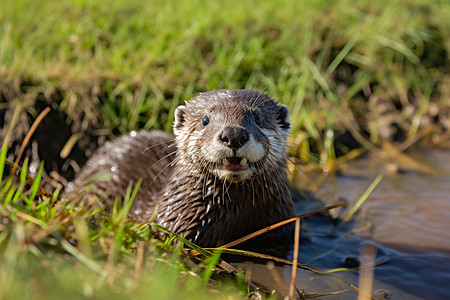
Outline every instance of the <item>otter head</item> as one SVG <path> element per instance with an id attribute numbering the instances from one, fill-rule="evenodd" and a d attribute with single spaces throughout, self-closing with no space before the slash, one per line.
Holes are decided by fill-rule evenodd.
<path id="1" fill-rule="evenodd" d="M 201 176 L 212 174 L 223 180 L 235 183 L 250 179 L 268 169 L 279 167 L 280 163 L 285 164 L 285 157 L 286 140 L 290 128 L 288 107 L 280 105 L 268 96 L 260 92 L 248 90 L 219 90 L 199 94 L 184 105 L 178 107 L 175 112 L 174 132 L 177 140 L 178 152 L 177 164 L 182 164 L 193 172 Z"/>

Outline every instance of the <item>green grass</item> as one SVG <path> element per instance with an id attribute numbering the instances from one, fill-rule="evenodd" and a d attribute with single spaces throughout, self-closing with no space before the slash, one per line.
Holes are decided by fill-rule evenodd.
<path id="1" fill-rule="evenodd" d="M 54 1 L 7 0 L 0 3 L 0 72 L 3 92 L 7 100 L 44 98 L 56 108 L 66 113 L 76 133 L 91 127 L 107 130 L 99 134 L 121 133 L 138 128 L 162 128 L 170 131 L 175 106 L 201 91 L 223 88 L 248 88 L 263 90 L 291 108 L 294 136 L 305 136 L 304 146 L 312 145 L 324 162 L 335 157 L 336 137 L 347 130 L 365 147 L 372 150 L 393 135 L 386 135 L 387 124 L 397 123 L 408 137 L 414 137 L 425 125 L 424 117 L 434 119 L 430 103 L 446 108 L 448 96 L 450 36 L 448 15 L 450 10 L 449 1 L 343 1 L 233 1 L 150 1 Z M 394 105 L 398 112 L 395 116 L 377 111 L 376 107 Z M 439 124 L 445 122 L 437 117 Z"/>
<path id="2" fill-rule="evenodd" d="M 22 141 L 32 122 L 46 104 L 63 116 L 83 151 L 87 149 L 85 136 L 112 136 L 139 128 L 158 128 L 170 131 L 175 107 L 198 92 L 222 88 L 248 88 L 264 91 L 289 107 L 291 112 L 293 143 L 304 152 L 314 151 L 329 170 L 333 169 L 336 156 L 347 153 L 352 157 L 352 147 L 339 138 L 348 131 L 362 148 L 377 152 L 384 142 L 411 140 L 418 136 L 433 137 L 447 130 L 450 90 L 450 5 L 448 1 L 409 0 L 307 1 L 284 0 L 266 1 L 166 1 L 162 0 L 112 1 L 78 0 L 67 1 L 21 0 L 2 0 L 0 4 L 0 119 L 3 123 L 2 143 L 8 135 L 8 144 Z M 22 183 L 13 183 L 4 174 L 0 191 L 0 299 L 93 298 L 155 297 L 159 298 L 188 297 L 203 298 L 245 295 L 245 288 L 207 288 L 209 275 L 193 275 L 178 258 L 180 250 L 156 240 L 146 233 L 133 233 L 123 211 L 109 217 L 89 203 L 77 208 L 71 203 L 53 205 L 58 197 L 35 204 L 36 186 L 29 191 L 21 172 Z M 390 131 L 394 123 L 405 135 L 397 138 Z M 0 157 L 0 171 L 2 175 L 6 153 L 5 149 Z M 140 247 L 146 248 L 145 260 L 141 261 L 138 254 Z M 91 219 L 97 220 L 103 226 L 91 226 Z M 309 157 L 299 154 L 305 162 Z M 77 240 L 75 247 L 68 242 Z"/>
<path id="3" fill-rule="evenodd" d="M 35 202 L 33 196 L 37 195 L 39 180 L 35 181 L 29 189 L 23 189 L 27 184 L 25 176 L 26 165 L 20 171 L 20 182 L 14 183 L 11 177 L 6 177 L 0 189 L 0 221 L 0 299 L 78 299 L 82 298 L 103 299 L 120 299 L 131 297 L 139 299 L 186 299 L 236 298 L 246 296 L 247 288 L 242 279 L 221 282 L 210 279 L 214 275 L 212 269 L 217 262 L 217 255 L 196 264 L 191 262 L 189 268 L 186 262 L 190 260 L 182 249 L 182 244 L 170 244 L 174 237 L 156 238 L 154 233 L 155 229 L 148 226 L 136 231 L 132 230 L 132 223 L 128 218 L 128 205 L 112 211 L 111 216 L 94 203 L 65 198 L 45 198 Z M 125 204 L 133 198 L 133 192 L 131 188 L 125 198 Z M 0 158 L 0 166 L 5 165 L 4 150 Z"/>

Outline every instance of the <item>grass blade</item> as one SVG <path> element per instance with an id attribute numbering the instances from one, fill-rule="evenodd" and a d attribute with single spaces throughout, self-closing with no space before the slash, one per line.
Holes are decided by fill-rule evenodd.
<path id="1" fill-rule="evenodd" d="M 3 145 L 2 148 L 0 155 L 0 184 L 3 180 L 3 175 L 6 161 L 7 147 L 6 145 Z"/>
<path id="2" fill-rule="evenodd" d="M 42 176 L 43 169 L 44 165 L 42 161 L 41 163 L 38 172 L 34 181 L 31 188 L 31 193 L 29 199 L 29 201 L 32 202 L 27 204 L 31 207 L 32 203 L 37 195 L 40 188 L 40 183 Z"/>
<path id="3" fill-rule="evenodd" d="M 373 180 L 373 181 L 367 189 L 363 194 L 358 200 L 353 207 L 352 207 L 344 218 L 344 222 L 348 222 L 360 207 L 372 192 L 382 179 L 384 175 L 380 174 Z"/>

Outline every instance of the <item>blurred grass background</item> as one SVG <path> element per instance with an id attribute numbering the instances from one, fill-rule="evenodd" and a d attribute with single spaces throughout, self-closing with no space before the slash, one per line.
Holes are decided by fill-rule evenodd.
<path id="1" fill-rule="evenodd" d="M 450 135 L 450 5 L 448 1 L 409 0 L 391 1 L 345 0 L 201 1 L 123 0 L 101 1 L 88 0 L 56 1 L 34 0 L 2 0 L 0 4 L 0 106 L 1 142 L 9 146 L 11 159 L 40 111 L 49 105 L 53 112 L 44 120 L 35 136 L 41 148 L 38 158 L 46 160 L 45 170 L 62 172 L 64 161 L 61 153 L 63 146 L 69 144 L 73 155 L 88 156 L 96 145 L 106 139 L 139 128 L 158 128 L 170 131 L 175 107 L 198 92 L 223 88 L 247 88 L 263 91 L 290 107 L 292 127 L 292 145 L 300 150 L 317 154 L 321 162 L 332 168 L 337 156 L 351 154 L 354 148 L 379 152 L 385 143 L 412 143 L 419 139 L 428 144 L 440 143 Z M 0 280 L 2 288 L 0 298 L 40 298 L 40 294 L 55 298 L 64 295 L 96 298 L 152 296 L 152 289 L 141 292 L 133 283 L 136 252 L 123 246 L 141 239 L 131 235 L 125 238 L 117 233 L 118 223 L 111 222 L 102 234 L 91 228 L 87 238 L 82 223 L 87 217 L 74 216 L 57 231 L 48 231 L 56 215 L 67 216 L 66 209 L 51 213 L 51 201 L 40 206 L 11 204 L 1 206 L 0 216 L 4 222 L 0 224 Z M 159 298 L 172 298 L 180 285 L 179 273 L 190 274 L 183 266 L 173 274 L 170 267 L 179 264 L 169 259 L 158 274 L 170 271 L 166 277 L 147 274 L 142 280 L 158 286 L 168 283 Z M 60 242 L 73 235 L 96 251 L 78 247 L 77 251 L 97 262 L 97 268 Z M 198 297 L 197 288 L 209 285 L 203 280 L 191 282 L 181 275 L 186 296 Z M 8 193 L 23 198 L 20 190 L 9 190 L 2 186 L 2 199 Z M 117 274 L 128 274 L 133 280 L 118 281 Z M 42 234 L 42 240 L 29 244 L 29 237 Z M 25 287 L 27 294 L 20 294 L 19 287 Z M 71 253 L 71 258 L 65 258 L 59 253 Z M 205 291 L 204 297 L 211 297 L 210 291 Z M 309 156 L 300 155 L 305 162 Z M 57 168 L 53 162 L 60 160 Z"/>
<path id="2" fill-rule="evenodd" d="M 104 135 L 118 134 L 139 128 L 161 128 L 170 131 L 175 107 L 198 92 L 223 88 L 246 88 L 262 90 L 290 107 L 295 143 L 303 150 L 321 154 L 323 162 L 360 145 L 373 150 L 385 140 L 402 140 L 415 135 L 422 128 L 431 124 L 441 125 L 433 131 L 439 133 L 449 128 L 450 68 L 449 58 L 450 36 L 449 1 L 318 1 L 208 1 L 81 1 L 5 0 L 0 5 L 0 92 L 3 112 L 14 105 L 14 101 L 24 102 L 19 111 L 35 118 L 37 107 L 47 104 L 64 113 L 73 133 Z M 14 134 L 19 141 L 26 129 Z"/>

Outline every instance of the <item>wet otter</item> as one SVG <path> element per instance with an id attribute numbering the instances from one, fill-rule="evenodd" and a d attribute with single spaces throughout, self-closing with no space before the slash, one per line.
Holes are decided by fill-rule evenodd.
<path id="1" fill-rule="evenodd" d="M 286 175 L 286 140 L 290 128 L 288 107 L 278 104 L 266 94 L 249 90 L 219 90 L 199 94 L 176 109 L 174 126 L 175 140 L 171 134 L 158 131 L 139 131 L 116 139 L 100 148 L 83 169 L 69 190 L 78 189 L 92 175 L 98 173 L 112 174 L 110 182 L 96 183 L 92 192 L 100 194 L 105 192 L 111 196 L 106 198 L 106 206 L 111 207 L 114 196 L 123 196 L 130 181 L 143 177 L 142 185 L 130 212 L 138 222 L 148 220 L 158 206 L 156 222 L 180 234 L 201 246 L 214 246 L 231 241 L 262 228 L 295 215 L 291 196 Z"/>

